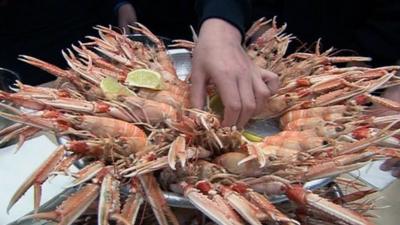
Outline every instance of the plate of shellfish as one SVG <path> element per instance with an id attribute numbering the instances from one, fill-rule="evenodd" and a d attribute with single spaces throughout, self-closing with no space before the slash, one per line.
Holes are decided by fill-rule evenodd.
<path id="1" fill-rule="evenodd" d="M 28 195 L 33 195 L 32 211 L 12 224 L 43 224 L 51 221 L 60 224 L 109 224 L 109 220 L 123 225 L 139 223 L 152 224 L 301 224 L 306 223 L 329 224 L 336 220 L 338 224 L 372 224 L 373 220 L 369 217 L 373 201 L 357 204 L 375 191 L 358 180 L 342 179 L 340 175 L 359 169 L 375 161 L 390 157 L 399 157 L 399 115 L 372 116 L 371 112 L 378 110 L 377 105 L 389 110 L 398 110 L 396 103 L 375 95 L 375 91 L 399 85 L 399 78 L 394 75 L 400 69 L 397 65 L 375 68 L 338 66 L 348 62 L 367 62 L 371 58 L 358 56 L 337 56 L 332 48 L 322 52 L 318 43 L 314 52 L 286 52 L 293 36 L 285 33 L 285 26 L 279 27 L 275 21 L 260 19 L 247 31 L 250 38 L 262 24 L 271 24 L 270 29 L 256 38 L 256 42 L 242 46 L 256 65 L 279 75 L 281 86 L 277 93 L 267 99 L 265 109 L 253 118 L 245 131 L 219 125 L 222 116 L 212 103 L 204 110 L 190 108 L 189 93 L 190 86 L 191 52 L 196 46 L 192 41 L 178 40 L 168 46 L 143 25 L 138 23 L 133 29 L 152 43 L 139 41 L 111 27 L 95 26 L 99 36 L 91 36 L 61 52 L 69 67 L 61 68 L 33 56 L 21 55 L 20 60 L 54 75 L 59 79 L 54 87 L 36 87 L 17 82 L 14 93 L 1 91 L 0 117 L 16 122 L 0 131 L 1 138 L 19 138 L 19 145 L 32 149 L 27 140 L 41 133 L 55 134 L 59 140 L 58 144 L 14 191 L 7 201 L 7 211 L 11 211 Z M 42 198 L 49 189 L 41 185 L 49 179 L 63 176 L 69 179 L 63 192 L 44 204 Z M 209 103 L 217 99 L 218 94 L 214 86 L 208 86 Z M 152 75 L 151 84 L 140 76 L 137 69 Z M 352 186 L 344 192 L 339 186 Z M 129 74 L 137 74 L 133 83 Z M 25 149 L 15 154 L 27 154 Z M 24 194 L 33 188 L 33 193 Z"/>

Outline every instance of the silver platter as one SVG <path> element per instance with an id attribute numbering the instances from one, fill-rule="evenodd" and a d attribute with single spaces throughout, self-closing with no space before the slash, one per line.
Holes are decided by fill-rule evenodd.
<path id="1" fill-rule="evenodd" d="M 185 49 L 172 49 L 167 51 L 174 63 L 178 75 L 180 79 L 185 80 L 191 72 L 191 53 Z M 249 124 L 246 129 L 261 136 L 269 136 L 277 133 L 280 131 L 278 121 L 270 120 L 259 120 Z M 178 194 L 165 191 L 164 196 L 171 207 L 184 208 L 195 208 L 188 199 Z M 40 209 L 40 211 L 48 211 L 53 210 L 68 196 L 74 192 L 77 188 L 69 188 L 43 205 Z M 312 190 L 327 186 L 334 180 L 331 178 L 324 178 L 305 183 L 305 188 Z M 19 223 L 15 222 L 8 225 L 45 225 L 54 224 L 51 222 L 45 222 L 41 221 L 27 220 Z M 276 196 L 270 199 L 272 203 L 279 203 L 287 201 L 286 196 Z M 65 144 L 68 138 L 64 137 L 58 138 L 59 144 Z M 86 164 L 82 161 L 79 161 L 74 165 L 81 168 Z M 335 191 L 334 194 L 340 196 L 340 191 Z"/>

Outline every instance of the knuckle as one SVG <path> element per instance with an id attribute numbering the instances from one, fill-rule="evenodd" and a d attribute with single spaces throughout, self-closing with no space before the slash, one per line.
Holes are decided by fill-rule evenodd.
<path id="1" fill-rule="evenodd" d="M 251 74 L 252 70 L 248 67 L 244 66 L 241 67 L 240 68 L 239 66 L 238 71 L 240 71 L 241 74 Z"/>
<path id="2" fill-rule="evenodd" d="M 250 74 L 251 70 L 248 66 L 241 64 L 243 63 L 237 62 L 239 63 L 232 64 L 223 68 L 222 69 L 229 73 L 234 74 L 240 76 L 238 75 L 246 74 Z"/>
<path id="3" fill-rule="evenodd" d="M 248 74 L 248 71 L 244 69 L 240 69 L 242 68 L 235 66 L 231 66 L 233 67 L 228 67 L 221 70 L 223 70 L 223 74 L 225 74 L 236 77 L 236 78 L 240 78 L 243 77 L 242 74 Z"/>
<path id="4" fill-rule="evenodd" d="M 242 107 L 240 103 L 238 102 L 232 102 L 228 103 L 226 107 L 231 111 L 235 112 L 239 112 L 240 111 Z"/>
<path id="5" fill-rule="evenodd" d="M 244 107 L 246 109 L 250 111 L 254 111 L 256 108 L 257 107 L 255 103 L 253 102 L 249 102 L 245 104 Z"/>
<path id="6" fill-rule="evenodd" d="M 219 69 L 215 69 L 211 74 L 212 79 L 219 83 L 225 84 L 227 81 L 234 82 L 235 78 L 236 79 L 234 75 L 236 74 L 230 69 L 228 68 L 217 68 Z"/>
<path id="7" fill-rule="evenodd" d="M 252 75 L 256 74 L 256 72 L 250 68 L 248 67 L 244 67 L 240 69 L 240 74 L 247 75 L 247 76 L 244 77 L 251 77 L 249 76 L 248 75 Z"/>

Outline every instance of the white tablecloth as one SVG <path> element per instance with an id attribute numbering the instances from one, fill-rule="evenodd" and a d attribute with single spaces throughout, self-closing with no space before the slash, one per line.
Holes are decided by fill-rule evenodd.
<path id="1" fill-rule="evenodd" d="M 11 209 L 9 214 L 7 214 L 6 209 L 11 198 L 14 193 L 27 177 L 31 175 L 36 168 L 58 147 L 45 136 L 40 136 L 31 140 L 27 141 L 17 153 L 15 153 L 16 148 L 15 145 L 0 149 L 0 223 L 1 225 L 10 223 L 33 210 L 33 188 L 29 189 L 27 192 Z M 41 203 L 44 203 L 62 191 L 63 191 L 65 186 L 71 182 L 72 178 L 64 176 L 57 176 L 57 177 L 47 181 L 43 186 Z"/>
<path id="2" fill-rule="evenodd" d="M 350 172 L 350 175 L 363 181 L 367 184 L 379 190 L 382 190 L 389 186 L 392 182 L 396 180 L 396 178 L 392 176 L 391 175 L 391 171 L 383 171 L 379 169 L 380 165 L 385 161 L 383 160 L 378 160 L 380 161 L 375 161 L 363 167 L 358 170 Z"/>

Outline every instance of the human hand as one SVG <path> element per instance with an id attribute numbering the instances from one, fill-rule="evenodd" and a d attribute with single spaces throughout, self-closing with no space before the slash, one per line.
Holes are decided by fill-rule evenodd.
<path id="1" fill-rule="evenodd" d="M 212 82 L 215 84 L 224 106 L 224 119 L 222 123 L 223 126 L 236 126 L 241 129 L 248 121 L 253 116 L 262 110 L 264 106 L 266 98 L 274 94 L 277 90 L 279 86 L 279 81 L 277 75 L 271 72 L 261 69 L 254 64 L 247 55 L 241 45 L 241 34 L 234 26 L 220 19 L 213 18 L 205 21 L 202 25 L 199 36 L 198 42 L 193 52 L 191 98 L 193 107 L 200 108 L 204 107 L 205 101 L 207 83 Z"/>
<path id="2" fill-rule="evenodd" d="M 133 6 L 129 3 L 126 3 L 124 4 L 118 8 L 118 24 L 121 29 L 125 30 L 126 33 L 130 35 L 131 31 L 128 25 L 134 25 L 135 22 L 137 22 L 137 19 L 135 10 Z"/>
<path id="3" fill-rule="evenodd" d="M 400 158 L 390 158 L 392 159 L 387 159 L 380 167 L 381 170 L 386 171 L 391 171 L 392 176 L 399 178 L 400 178 Z"/>

